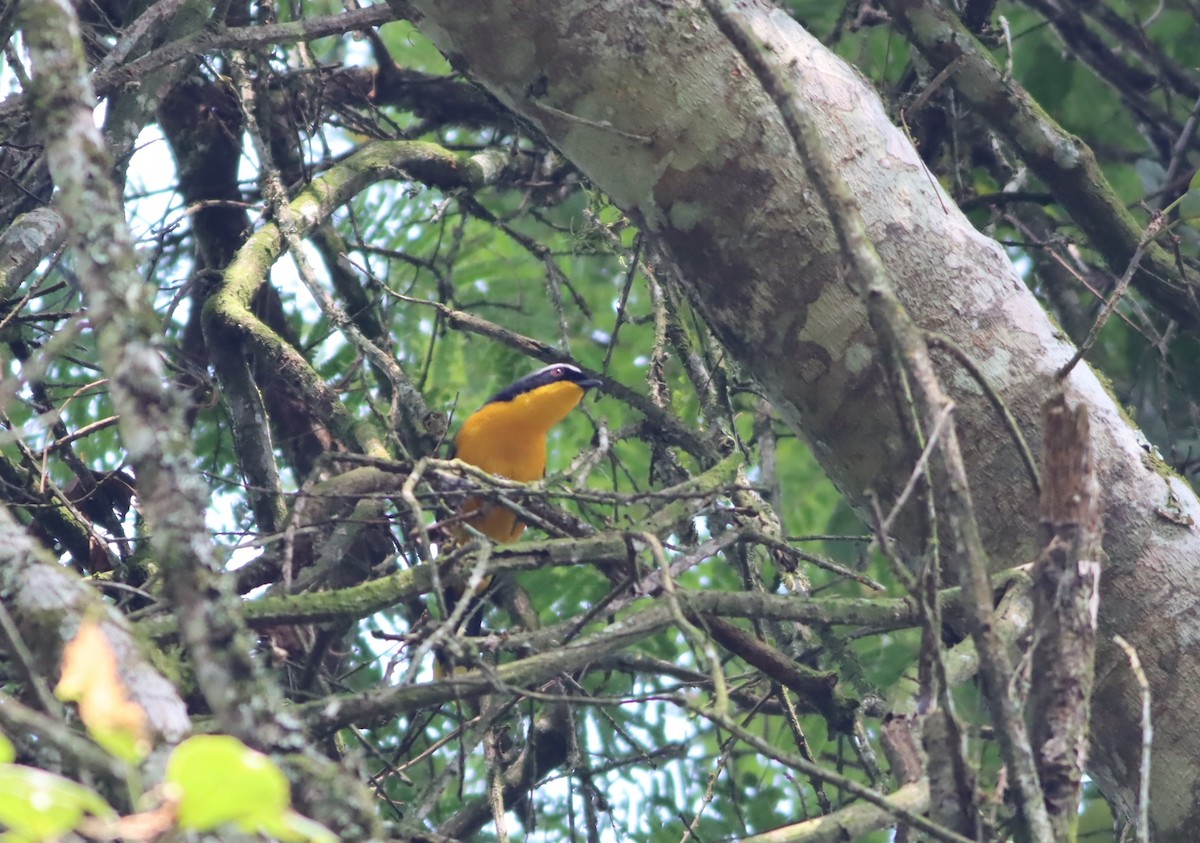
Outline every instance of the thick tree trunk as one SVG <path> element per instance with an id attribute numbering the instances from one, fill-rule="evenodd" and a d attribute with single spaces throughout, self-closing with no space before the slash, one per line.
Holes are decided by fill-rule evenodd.
<path id="1" fill-rule="evenodd" d="M 667 248 L 690 286 L 693 301 L 740 363 L 759 380 L 789 424 L 808 440 L 837 486 L 860 507 L 871 489 L 885 502 L 897 495 L 912 467 L 864 308 L 848 281 L 828 224 L 772 103 L 698 2 L 470 0 L 415 0 L 419 28 L 507 106 L 539 129 Z M 754 1 L 737 5 L 782 65 L 792 65 L 800 91 L 857 198 L 879 251 L 918 324 L 949 337 L 972 357 L 1036 443 L 1040 405 L 1056 387 L 1055 373 L 1073 351 L 1051 324 L 998 245 L 975 230 L 928 174 L 904 135 L 892 125 L 869 85 L 782 12 Z M 1195 796 L 1200 777 L 1200 660 L 1194 647 L 1200 538 L 1185 517 L 1200 518 L 1195 494 L 1141 448 L 1138 437 L 1089 368 L 1079 366 L 1066 382 L 1068 401 L 1088 406 L 1106 517 L 1100 652 L 1096 675 L 1091 772 L 1127 814 L 1136 806 L 1141 740 L 1139 688 L 1112 636 L 1118 632 L 1136 646 L 1152 683 L 1156 736 L 1151 798 L 1156 841 L 1191 840 L 1200 812 Z M 943 381 L 958 403 L 954 417 L 974 484 L 973 492 L 993 567 L 1030 563 L 1038 555 L 1037 497 L 1003 422 L 966 371 L 941 356 Z"/>

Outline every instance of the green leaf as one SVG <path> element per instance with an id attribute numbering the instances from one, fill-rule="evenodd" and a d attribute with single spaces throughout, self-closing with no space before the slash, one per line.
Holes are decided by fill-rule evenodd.
<path id="1" fill-rule="evenodd" d="M 74 829 L 86 814 L 103 819 L 116 819 L 116 813 L 98 794 L 82 785 L 45 771 L 20 765 L 0 764 L 0 825 L 8 828 L 13 839 L 35 841 L 55 839 Z"/>
<path id="2" fill-rule="evenodd" d="M 278 766 L 267 756 L 249 748 L 235 738 L 228 736 L 198 736 L 185 741 L 173 752 L 168 764 L 166 780 L 182 790 L 177 824 L 182 828 L 206 831 L 225 824 L 232 824 L 247 832 L 261 832 L 284 841 L 314 841 L 318 843 L 336 843 L 337 837 L 322 825 L 291 810 L 288 780 Z"/>
<path id="3" fill-rule="evenodd" d="M 0 733 L 0 764 L 11 764 L 15 758 L 15 750 L 11 742 L 6 736 Z"/>
<path id="4" fill-rule="evenodd" d="M 208 831 L 226 823 L 233 823 L 248 831 L 279 824 L 290 803 L 288 782 L 282 771 L 266 756 L 247 747 L 237 739 L 229 736 L 198 736 L 189 739 L 176 748 L 168 763 L 166 780 L 180 788 L 182 793 L 178 821 L 181 828 Z"/>

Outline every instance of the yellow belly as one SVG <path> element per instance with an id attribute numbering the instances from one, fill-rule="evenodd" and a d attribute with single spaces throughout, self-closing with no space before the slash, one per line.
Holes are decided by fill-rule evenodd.
<path id="1" fill-rule="evenodd" d="M 522 482 L 533 482 L 544 477 L 546 464 L 545 436 L 521 437 L 505 441 L 497 448 L 497 438 L 473 435 L 471 430 L 464 430 L 457 442 L 457 457 L 491 474 Z M 525 527 L 509 509 L 476 497 L 470 497 L 464 503 L 461 510 L 464 514 L 476 513 L 465 522 L 497 543 L 509 543 L 517 541 Z"/>
<path id="2" fill-rule="evenodd" d="M 456 457 L 491 474 L 522 482 L 534 482 L 545 476 L 547 435 L 550 429 L 564 418 L 582 399 L 584 392 L 576 383 L 560 382 L 517 396 L 513 400 L 488 403 L 465 421 L 456 438 Z M 509 510 L 471 497 L 463 504 L 462 513 L 476 513 L 466 522 L 498 543 L 515 542 L 525 528 Z"/>

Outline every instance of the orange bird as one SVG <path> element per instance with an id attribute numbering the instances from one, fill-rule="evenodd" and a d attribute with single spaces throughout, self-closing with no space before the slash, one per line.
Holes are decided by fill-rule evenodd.
<path id="1" fill-rule="evenodd" d="M 546 470 L 548 432 L 578 405 L 588 389 L 600 386 L 600 381 L 589 377 L 580 368 L 560 362 L 525 376 L 493 396 L 477 411 L 465 420 L 455 440 L 455 457 L 492 474 L 521 482 L 533 482 L 544 477 Z M 498 543 L 512 543 L 519 538 L 526 526 L 509 510 L 473 497 L 465 501 L 461 509 L 464 514 L 479 512 L 467 519 L 466 523 Z"/>
<path id="2" fill-rule="evenodd" d="M 464 421 L 455 440 L 454 456 L 491 474 L 521 482 L 533 482 L 544 477 L 546 470 L 548 432 L 578 405 L 588 390 L 602 384 L 574 365 L 558 362 L 523 377 L 491 397 L 483 406 Z M 500 505 L 473 496 L 467 498 L 460 508 L 466 524 L 498 543 L 513 543 L 520 537 L 526 527 L 514 513 Z M 466 634 L 477 635 L 482 621 L 482 612 L 472 608 L 467 614 Z M 460 587 L 446 589 L 447 608 L 452 612 L 464 594 Z M 446 674 L 444 659 L 439 655 L 438 673 Z M 486 581 L 476 593 L 481 593 L 487 586 Z M 466 538 L 460 530 L 458 541 Z"/>

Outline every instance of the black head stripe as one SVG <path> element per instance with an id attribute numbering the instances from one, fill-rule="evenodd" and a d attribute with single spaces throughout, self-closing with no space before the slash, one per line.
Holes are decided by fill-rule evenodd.
<path id="1" fill-rule="evenodd" d="M 543 386 L 563 381 L 578 383 L 583 390 L 598 386 L 600 382 L 591 378 L 575 365 L 564 363 L 558 363 L 547 366 L 521 378 L 506 388 L 492 396 L 487 403 L 508 402 L 520 395 Z"/>

